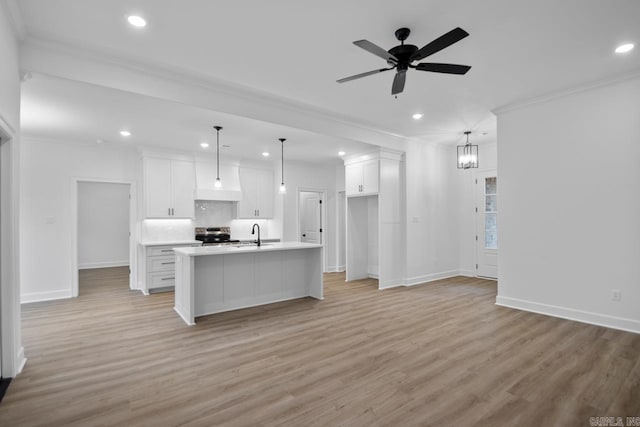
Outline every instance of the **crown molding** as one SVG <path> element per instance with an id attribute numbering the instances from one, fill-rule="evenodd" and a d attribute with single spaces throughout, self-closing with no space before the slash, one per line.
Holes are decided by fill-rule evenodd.
<path id="1" fill-rule="evenodd" d="M 19 5 L 17 0 L 0 0 L 0 4 L 4 8 L 6 12 L 10 22 L 10 26 L 16 38 L 19 42 L 23 41 L 27 35 L 27 30 L 23 20 Z"/>
<path id="2" fill-rule="evenodd" d="M 599 88 L 608 86 L 635 79 L 640 77 L 640 70 L 635 70 L 632 72 L 628 73 L 611 78 L 611 77 L 594 81 L 551 93 L 515 102 L 493 109 L 491 112 L 497 116 L 508 112 L 517 110 L 538 104 L 573 95 L 579 93 Z"/>
<path id="3" fill-rule="evenodd" d="M 357 119 L 295 100 L 250 87 L 231 82 L 193 71 L 180 68 L 174 65 L 155 63 L 121 55 L 114 52 L 101 49 L 92 49 L 30 32 L 23 41 L 23 50 L 32 47 L 59 53 L 99 63 L 107 64 L 184 85 L 193 86 L 271 108 L 298 113 L 302 112 L 307 116 L 323 121 L 366 132 L 386 141 L 397 148 L 402 148 L 405 139 L 403 135 L 378 128 L 374 125 Z M 373 142 L 341 136 L 345 138 L 373 144 Z M 41 72 L 46 75 L 46 70 L 32 70 Z"/>

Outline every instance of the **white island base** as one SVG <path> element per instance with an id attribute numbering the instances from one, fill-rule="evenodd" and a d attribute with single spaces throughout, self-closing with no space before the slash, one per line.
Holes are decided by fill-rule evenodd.
<path id="1" fill-rule="evenodd" d="M 188 325 L 195 325 L 195 317 L 232 310 L 310 296 L 319 299 L 323 299 L 322 256 L 322 245 L 294 242 L 268 243 L 262 246 L 227 247 L 196 247 L 175 249 L 176 258 L 175 273 L 175 310 Z"/>

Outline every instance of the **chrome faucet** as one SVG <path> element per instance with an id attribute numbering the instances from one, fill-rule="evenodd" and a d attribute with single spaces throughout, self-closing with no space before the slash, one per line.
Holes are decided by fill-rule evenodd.
<path id="1" fill-rule="evenodd" d="M 251 234 L 254 235 L 255 233 L 255 229 L 257 226 L 258 232 L 258 237 L 255 243 L 257 243 L 257 246 L 261 246 L 260 230 L 260 226 L 257 224 L 253 224 L 252 230 Z"/>

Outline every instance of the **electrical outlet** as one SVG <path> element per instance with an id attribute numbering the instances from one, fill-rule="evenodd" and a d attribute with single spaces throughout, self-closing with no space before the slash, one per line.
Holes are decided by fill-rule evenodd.
<path id="1" fill-rule="evenodd" d="M 614 301 L 618 302 L 621 301 L 621 291 L 617 289 L 612 289 L 611 294 L 611 300 Z"/>

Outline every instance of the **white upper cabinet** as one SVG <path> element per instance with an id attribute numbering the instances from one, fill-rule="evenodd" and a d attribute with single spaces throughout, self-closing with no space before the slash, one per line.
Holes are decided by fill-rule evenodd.
<path id="1" fill-rule="evenodd" d="M 346 165 L 345 174 L 345 190 L 347 196 L 360 196 L 377 194 L 379 190 L 379 160 L 369 160 L 367 161 L 359 162 Z"/>
<path id="2" fill-rule="evenodd" d="M 194 163 L 189 161 L 149 158 L 144 158 L 145 218 L 194 218 L 194 202 L 195 176 Z"/>
<path id="3" fill-rule="evenodd" d="M 240 168 L 240 183 L 242 190 L 242 199 L 238 204 L 238 218 L 245 219 L 249 219 L 272 218 L 274 209 L 274 179 L 273 172 L 270 170 L 247 168 Z"/>

